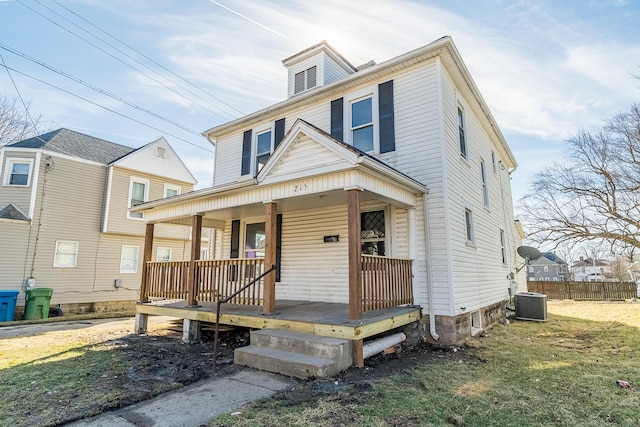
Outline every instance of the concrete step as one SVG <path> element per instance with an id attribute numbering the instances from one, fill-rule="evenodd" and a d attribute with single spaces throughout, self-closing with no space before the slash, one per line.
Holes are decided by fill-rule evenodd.
<path id="1" fill-rule="evenodd" d="M 251 345 L 268 347 L 290 352 L 322 358 L 334 360 L 342 370 L 349 368 L 352 364 L 352 342 L 347 340 L 285 330 L 264 329 L 251 332 Z"/>
<path id="2" fill-rule="evenodd" d="M 265 346 L 260 346 L 250 345 L 235 350 L 234 357 L 234 362 L 237 364 L 261 370 L 304 379 L 311 377 L 326 377 L 335 375 L 343 369 L 338 369 L 338 364 L 332 360 L 318 357 L 285 351 Z"/>

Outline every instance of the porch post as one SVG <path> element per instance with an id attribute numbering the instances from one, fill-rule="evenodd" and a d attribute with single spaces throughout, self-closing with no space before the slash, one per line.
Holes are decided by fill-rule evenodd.
<path id="1" fill-rule="evenodd" d="M 274 264 L 276 264 L 276 245 L 277 203 L 273 201 L 266 201 L 265 206 L 265 269 L 269 269 Z M 269 314 L 275 311 L 275 283 L 276 275 L 274 271 L 264 277 L 264 293 L 263 314 Z"/>
<path id="2" fill-rule="evenodd" d="M 349 271 L 348 275 L 349 281 L 349 320 L 361 320 L 363 311 L 362 306 L 362 286 L 361 251 L 361 226 L 360 203 L 360 194 L 361 188 L 346 188 L 347 194 L 348 216 L 348 243 Z"/>
<path id="3" fill-rule="evenodd" d="M 412 304 L 415 304 L 419 296 L 418 287 L 420 282 L 417 255 L 417 240 L 418 232 L 416 218 L 416 208 L 410 208 L 407 210 L 408 216 L 408 236 L 409 240 L 408 245 L 408 255 L 412 262 L 412 287 L 413 299 Z"/>
<path id="4" fill-rule="evenodd" d="M 197 306 L 196 294 L 197 292 L 196 271 L 196 266 L 195 261 L 200 259 L 202 224 L 202 214 L 197 214 L 192 216 L 191 239 L 192 239 L 189 269 L 187 288 L 188 292 L 188 306 Z"/>
<path id="5" fill-rule="evenodd" d="M 146 263 L 152 259 L 152 253 L 154 234 L 154 223 L 146 223 L 145 236 L 142 269 L 140 292 L 140 302 L 145 303 L 149 301 L 148 297 L 149 289 L 148 276 L 147 272 Z"/>

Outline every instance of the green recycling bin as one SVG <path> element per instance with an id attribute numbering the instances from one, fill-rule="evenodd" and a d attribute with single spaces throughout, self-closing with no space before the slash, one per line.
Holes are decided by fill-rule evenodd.
<path id="1" fill-rule="evenodd" d="M 24 319 L 27 320 L 46 319 L 49 315 L 50 301 L 53 291 L 51 288 L 35 288 L 26 291 L 25 304 Z"/>

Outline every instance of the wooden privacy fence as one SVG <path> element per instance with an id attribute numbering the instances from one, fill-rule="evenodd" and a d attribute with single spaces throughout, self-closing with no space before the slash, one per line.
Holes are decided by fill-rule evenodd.
<path id="1" fill-rule="evenodd" d="M 637 285 L 633 282 L 575 282 L 527 281 L 527 287 L 529 292 L 535 292 L 547 295 L 547 299 L 599 300 L 623 300 L 637 297 Z"/>
<path id="2" fill-rule="evenodd" d="M 413 285 L 412 260 L 368 255 L 361 255 L 362 269 L 363 309 L 365 311 L 399 306 L 406 304 L 413 304 Z"/>

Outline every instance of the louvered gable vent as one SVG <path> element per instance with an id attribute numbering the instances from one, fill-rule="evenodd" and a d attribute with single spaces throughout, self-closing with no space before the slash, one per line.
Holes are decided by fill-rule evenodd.
<path id="1" fill-rule="evenodd" d="M 296 94 L 312 88 L 316 86 L 316 71 L 318 67 L 314 66 L 296 74 L 295 75 L 295 83 L 294 93 Z"/>

